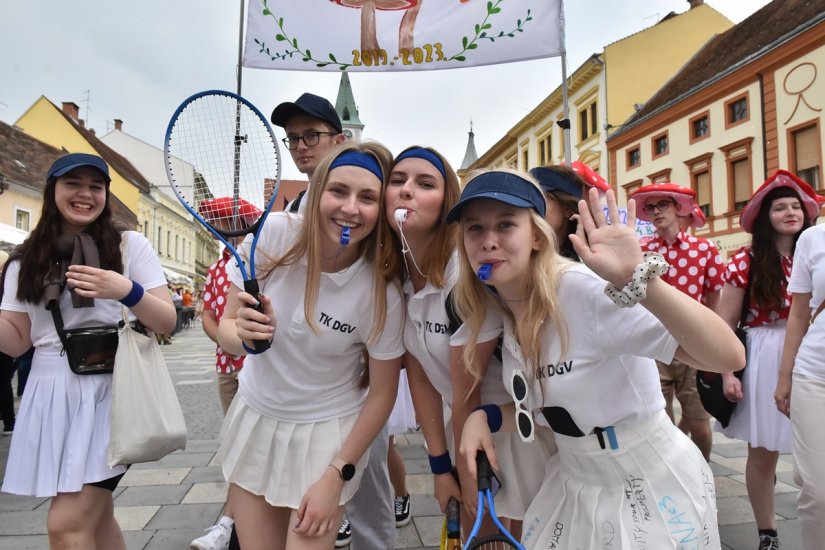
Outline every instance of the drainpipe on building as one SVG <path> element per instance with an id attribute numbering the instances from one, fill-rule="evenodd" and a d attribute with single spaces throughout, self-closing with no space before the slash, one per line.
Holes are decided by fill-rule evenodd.
<path id="1" fill-rule="evenodd" d="M 764 82 L 762 74 L 760 73 L 756 76 L 758 76 L 760 99 L 762 135 L 763 159 L 763 172 L 762 181 L 766 181 L 768 174 L 768 167 L 767 152 L 768 146 L 767 142 L 766 121 L 766 112 L 764 88 Z"/>

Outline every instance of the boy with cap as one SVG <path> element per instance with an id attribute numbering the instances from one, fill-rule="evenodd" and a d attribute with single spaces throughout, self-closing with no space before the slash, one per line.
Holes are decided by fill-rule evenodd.
<path id="1" fill-rule="evenodd" d="M 340 118 L 332 105 L 328 100 L 310 93 L 304 93 L 294 102 L 285 102 L 278 105 L 273 111 L 271 121 L 285 130 L 287 137 L 282 140 L 289 151 L 298 170 L 307 176 L 310 182 L 315 169 L 327 153 L 337 145 L 345 141 L 346 137 L 343 133 Z M 302 199 L 306 192 L 302 192 L 287 207 L 288 211 L 303 213 Z"/>
<path id="2" fill-rule="evenodd" d="M 371 445 L 369 459 L 358 490 L 347 505 L 346 516 L 342 521 L 335 546 L 341 547 L 351 543 L 352 550 L 383 550 L 394 547 L 396 525 L 393 493 L 387 465 L 389 435 L 386 425 Z M 287 137 L 282 140 L 289 151 L 298 170 L 309 178 L 311 186 L 313 172 L 326 154 L 346 139 L 339 116 L 329 101 L 312 93 L 304 93 L 294 102 L 283 102 L 274 109 L 271 117 L 272 123 L 285 129 Z M 287 211 L 303 213 L 305 205 L 303 192 L 287 206 Z M 349 520 L 356 526 L 353 534 Z"/>
<path id="3" fill-rule="evenodd" d="M 661 279 L 715 311 L 718 304 L 723 283 L 724 263 L 715 245 L 709 240 L 687 234 L 687 227 L 701 227 L 704 223 L 703 215 L 695 213 L 695 191 L 672 183 L 656 183 L 639 188 L 629 196 L 636 200 L 638 218 L 653 223 L 657 235 L 641 239 L 642 250 L 661 253 L 671 267 Z M 710 417 L 701 404 L 696 386 L 696 370 L 675 359 L 670 365 L 657 362 L 668 415 L 673 419 L 673 401 L 674 393 L 681 405 L 683 414 L 678 426 L 688 434 L 708 461 L 712 445 L 712 433 L 709 421 Z"/>

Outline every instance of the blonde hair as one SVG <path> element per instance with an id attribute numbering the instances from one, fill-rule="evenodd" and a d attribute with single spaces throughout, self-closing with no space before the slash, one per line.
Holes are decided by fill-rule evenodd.
<path id="1" fill-rule="evenodd" d="M 473 391 L 481 381 L 480 367 L 476 360 L 477 341 L 489 307 L 498 310 L 514 324 L 516 339 L 522 351 L 528 376 L 531 380 L 535 377 L 535 370 L 541 366 L 543 349 L 542 330 L 546 321 L 551 322 L 559 337 L 561 344 L 560 357 L 564 356 L 568 342 L 567 328 L 559 302 L 558 289 L 562 272 L 573 263 L 556 254 L 555 235 L 549 224 L 534 209 L 529 209 L 530 220 L 538 240 L 538 250 L 533 251 L 527 278 L 525 309 L 516 319 L 512 312 L 495 293 L 479 280 L 472 268 L 463 243 L 458 246 L 460 262 L 459 277 L 454 290 L 454 302 L 457 310 L 469 330 L 469 339 L 464 351 L 464 361 L 467 369 L 474 378 Z M 511 173 L 531 183 L 544 195 L 538 183 L 528 174 L 509 169 L 495 171 Z M 477 176 L 488 171 L 472 172 L 465 187 Z"/>
<path id="2" fill-rule="evenodd" d="M 448 161 L 437 151 L 429 147 L 411 146 L 404 150 L 399 156 L 412 149 L 423 149 L 432 153 L 440 159 L 443 165 L 445 174 L 444 181 L 444 196 L 440 211 L 440 222 L 435 230 L 436 233 L 425 253 L 420 267 L 422 272 L 429 282 L 438 288 L 443 288 L 447 283 L 445 276 L 446 267 L 455 248 L 458 231 L 456 224 L 445 224 L 447 212 L 458 202 L 461 190 L 458 178 Z M 406 265 L 397 255 L 393 262 L 394 273 L 398 273 L 402 280 L 408 276 Z M 402 246 L 398 235 L 392 230 L 391 234 L 394 250 L 401 250 Z M 399 161 L 393 161 L 390 174 L 395 167 Z M 410 158 L 421 158 L 419 157 L 406 157 Z"/>
<path id="3" fill-rule="evenodd" d="M 321 249 L 321 233 L 318 221 L 321 197 L 325 191 L 332 162 L 345 152 L 357 152 L 372 156 L 379 164 L 384 177 L 381 182 L 378 219 L 374 230 L 364 239 L 357 244 L 359 256 L 363 256 L 371 264 L 373 273 L 373 325 L 367 342 L 371 343 L 377 340 L 383 330 L 387 313 L 386 286 L 392 276 L 388 271 L 387 262 L 392 251 L 388 251 L 391 231 L 386 221 L 383 197 L 392 156 L 387 148 L 376 142 L 359 143 L 349 140 L 332 149 L 319 164 L 313 173 L 308 194 L 304 222 L 295 241 L 285 254 L 275 261 L 271 259 L 261 270 L 264 279 L 275 269 L 281 266 L 296 264 L 302 257 L 307 256 L 307 278 L 305 286 L 304 313 L 308 324 L 315 334 L 319 330 L 314 314 L 319 291 L 322 260 Z"/>

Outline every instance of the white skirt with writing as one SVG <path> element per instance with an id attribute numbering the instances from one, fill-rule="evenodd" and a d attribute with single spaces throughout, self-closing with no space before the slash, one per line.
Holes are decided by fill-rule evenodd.
<path id="1" fill-rule="evenodd" d="M 606 449 L 601 448 L 596 435 L 575 438 L 556 434 L 557 459 L 549 462 L 542 485 L 524 520 L 522 541 L 527 549 L 640 549 L 657 550 L 690 548 L 719 550 L 721 545 L 718 531 L 716 501 L 713 474 L 698 449 L 669 419 L 663 410 L 652 418 L 627 425 L 615 426 L 618 449 L 611 449 L 607 433 L 602 434 Z"/>
<path id="2" fill-rule="evenodd" d="M 234 399 L 228 411 L 220 432 L 220 446 L 217 458 L 221 463 L 224 476 L 226 480 L 256 495 L 263 496 L 270 505 L 298 509 L 301 499 L 310 487 L 328 470 L 329 466 L 340 450 L 358 418 L 358 413 L 335 419 L 313 423 L 290 423 L 262 415 L 250 408 L 239 392 Z M 369 448 L 356 465 L 355 477 L 344 484 L 339 503 L 342 505 L 349 501 L 357 490 L 369 457 Z"/>

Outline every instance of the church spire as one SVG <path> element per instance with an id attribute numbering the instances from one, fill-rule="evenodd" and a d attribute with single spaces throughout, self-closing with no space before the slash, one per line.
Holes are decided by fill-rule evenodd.
<path id="1" fill-rule="evenodd" d="M 341 74 L 341 78 L 335 108 L 341 120 L 344 133 L 349 137 L 357 140 L 361 140 L 361 134 L 364 126 L 359 117 L 358 112 L 348 74 L 345 70 Z"/>
<path id="2" fill-rule="evenodd" d="M 474 133 L 472 127 L 472 121 L 470 121 L 470 127 L 467 146 L 464 158 L 459 169 L 460 170 L 465 170 L 471 166 L 478 158 L 475 147 L 474 142 Z"/>

